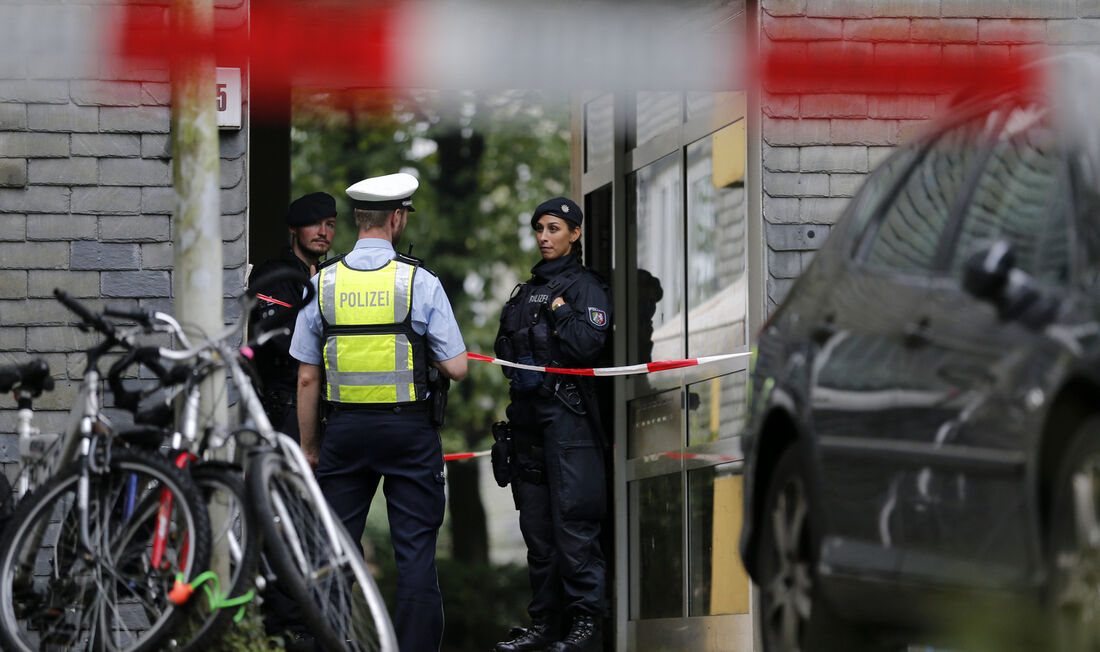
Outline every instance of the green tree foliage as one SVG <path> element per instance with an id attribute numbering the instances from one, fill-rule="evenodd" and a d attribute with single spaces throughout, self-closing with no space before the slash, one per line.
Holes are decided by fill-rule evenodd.
<path id="1" fill-rule="evenodd" d="M 334 253 L 347 252 L 357 237 L 345 187 L 365 177 L 402 171 L 414 173 L 421 182 L 400 248 L 423 258 L 439 276 L 452 303 L 469 351 L 491 354 L 500 309 L 517 282 L 526 279 L 538 256 L 529 222 L 530 211 L 545 198 L 568 193 L 570 142 L 567 97 L 520 91 L 487 94 L 427 92 L 387 93 L 372 91 L 335 95 L 316 92 L 298 94 L 292 132 L 292 196 L 323 190 L 336 197 L 339 215 Z M 486 449 L 491 443 L 490 424 L 503 417 L 508 387 L 498 367 L 471 361 L 469 378 L 453 386 L 443 435 L 445 452 Z M 457 560 L 486 563 L 488 551 L 475 464 L 459 462 L 449 465 L 451 540 Z"/>

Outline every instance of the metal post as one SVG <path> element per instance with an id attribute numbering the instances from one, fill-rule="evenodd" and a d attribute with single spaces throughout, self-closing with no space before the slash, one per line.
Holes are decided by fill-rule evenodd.
<path id="1" fill-rule="evenodd" d="M 220 217 L 218 138 L 215 115 L 215 67 L 212 53 L 197 54 L 173 61 L 172 78 L 172 113 L 171 124 L 173 163 L 173 182 L 176 194 L 174 217 L 174 264 L 173 285 L 175 314 L 183 325 L 197 327 L 207 334 L 213 334 L 223 327 L 222 249 Z M 184 33 L 213 35 L 213 0 L 176 0 L 174 6 L 176 23 Z M 225 410 L 222 406 L 219 411 L 224 422 Z M 217 396 L 204 391 L 204 397 Z"/>
<path id="2" fill-rule="evenodd" d="M 223 328 L 222 247 L 220 217 L 218 132 L 216 124 L 215 65 L 213 52 L 196 51 L 190 55 L 178 57 L 172 64 L 171 132 L 173 159 L 173 181 L 176 197 L 173 224 L 174 270 L 173 277 L 174 313 L 185 328 L 194 327 L 211 336 Z M 212 43 L 214 30 L 214 0 L 174 0 L 173 19 L 181 34 L 210 36 L 200 40 Z M 209 378 L 203 388 L 201 414 L 213 414 L 215 423 L 225 424 L 227 414 L 223 390 L 224 378 Z M 210 566 L 221 578 L 228 578 L 228 552 L 224 546 L 216 546 Z M 223 520 L 224 514 L 211 513 L 212 519 Z"/>

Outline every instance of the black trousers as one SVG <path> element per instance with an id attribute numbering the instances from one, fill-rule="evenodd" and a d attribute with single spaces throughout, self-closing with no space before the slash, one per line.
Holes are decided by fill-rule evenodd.
<path id="1" fill-rule="evenodd" d="M 355 542 L 361 539 L 370 505 L 381 479 L 386 500 L 391 537 L 398 573 L 397 603 L 394 612 L 394 624 L 400 649 L 404 652 L 427 652 L 440 649 L 444 623 L 442 599 L 438 584 L 435 556 L 437 536 L 443 521 L 445 507 L 444 464 L 439 436 L 426 411 L 407 411 L 400 414 L 369 410 L 337 410 L 329 416 L 323 439 L 316 477 L 325 496 Z"/>
<path id="2" fill-rule="evenodd" d="M 602 449 L 585 415 L 576 413 L 584 408 L 575 405 L 570 409 L 556 396 L 545 397 L 516 397 L 507 410 L 520 467 L 543 469 L 541 482 L 532 480 L 539 474 L 523 473 L 512 481 L 513 496 L 520 515 L 520 528 L 527 548 L 532 597 L 527 610 L 534 617 L 555 617 L 565 613 L 580 612 L 601 616 L 604 608 L 606 566 L 599 540 L 601 523 L 606 512 L 606 488 Z"/>

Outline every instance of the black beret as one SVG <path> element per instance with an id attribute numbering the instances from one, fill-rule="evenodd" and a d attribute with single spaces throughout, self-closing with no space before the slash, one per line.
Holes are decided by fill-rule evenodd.
<path id="1" fill-rule="evenodd" d="M 544 215 L 549 215 L 560 218 L 579 226 L 583 223 L 583 214 L 579 206 L 573 201 L 564 197 L 555 197 L 544 202 L 537 207 L 532 215 L 531 221 L 532 229 L 536 226 L 538 219 Z"/>
<path id="2" fill-rule="evenodd" d="M 331 195 L 323 192 L 315 192 L 301 197 L 293 201 L 290 205 L 286 221 L 288 225 L 294 227 L 307 226 L 337 215 L 335 200 Z"/>

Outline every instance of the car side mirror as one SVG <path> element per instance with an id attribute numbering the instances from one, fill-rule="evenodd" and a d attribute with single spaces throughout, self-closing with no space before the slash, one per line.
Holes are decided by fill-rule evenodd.
<path id="1" fill-rule="evenodd" d="M 1010 243 L 1002 240 L 994 243 L 975 252 L 968 257 L 964 265 L 962 284 L 965 290 L 977 298 L 998 304 L 1008 280 L 1011 271 L 1015 266 L 1015 255 Z"/>
<path id="2" fill-rule="evenodd" d="M 969 255 L 964 265 L 962 283 L 965 290 L 974 297 L 992 303 L 997 309 L 999 318 L 1003 320 L 1015 320 L 1032 329 L 1041 329 L 1052 321 L 1057 313 L 1060 303 L 1055 297 L 1047 296 L 1039 290 L 1033 278 L 1025 272 L 1015 267 L 1015 257 L 1011 243 L 1000 240 Z"/>

